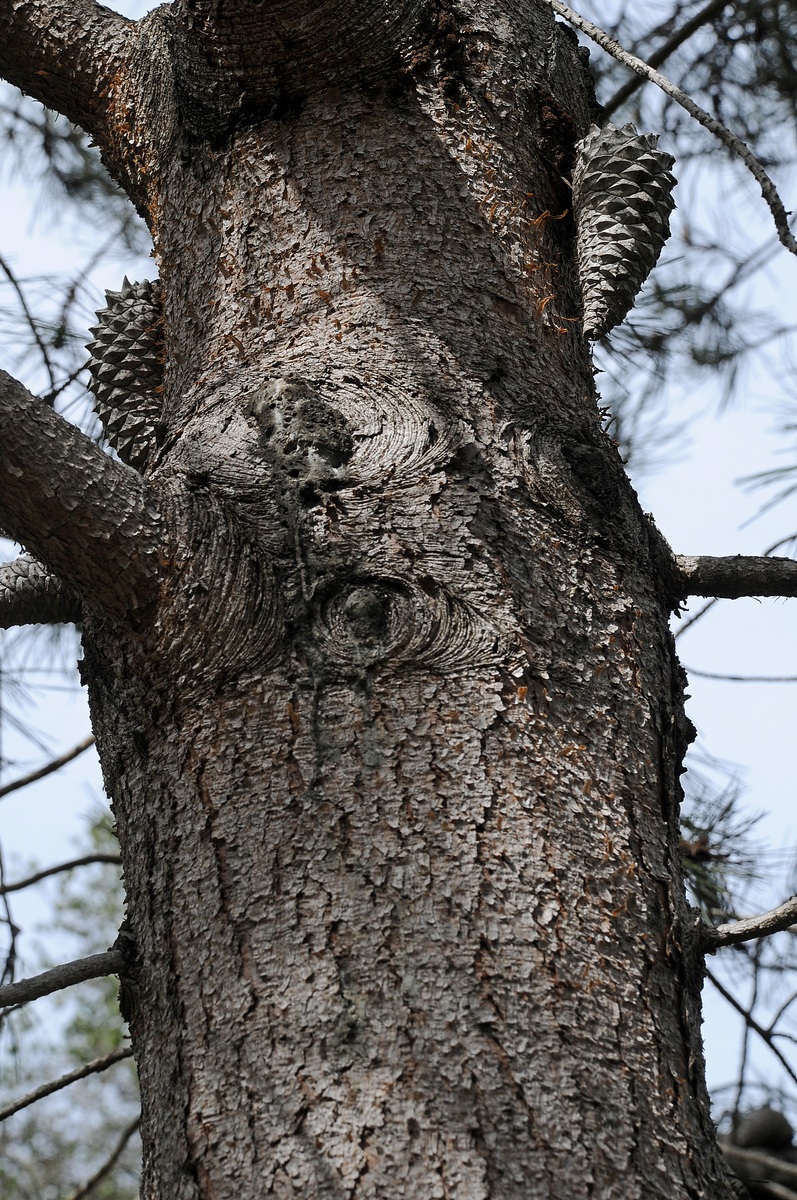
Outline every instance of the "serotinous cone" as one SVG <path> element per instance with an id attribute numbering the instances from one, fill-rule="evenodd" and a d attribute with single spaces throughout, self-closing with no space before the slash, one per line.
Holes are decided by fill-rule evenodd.
<path id="1" fill-rule="evenodd" d="M 590 340 L 598 340 L 626 317 L 636 296 L 656 262 L 669 233 L 669 218 L 675 204 L 671 194 L 676 182 L 671 172 L 674 157 L 658 149 L 655 135 L 639 135 L 631 123 L 619 128 L 609 123 L 603 128 L 594 125 L 579 145 L 573 180 L 573 208 L 577 229 L 577 250 L 583 302 L 583 331 Z"/>
<path id="2" fill-rule="evenodd" d="M 146 280 L 132 284 L 125 278 L 120 292 L 106 292 L 108 307 L 97 312 L 99 324 L 89 330 L 96 338 L 87 346 L 90 356 L 87 366 L 91 377 L 90 388 L 94 397 L 96 411 L 109 443 L 123 461 L 138 469 L 143 468 L 155 447 L 163 371 L 163 336 L 162 295 L 159 281 Z"/>

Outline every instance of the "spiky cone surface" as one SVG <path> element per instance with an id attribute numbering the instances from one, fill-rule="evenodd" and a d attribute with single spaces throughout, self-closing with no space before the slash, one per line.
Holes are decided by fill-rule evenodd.
<path id="1" fill-rule="evenodd" d="M 163 369 L 162 296 L 159 280 L 131 284 L 126 277 L 119 292 L 106 291 L 107 308 L 97 311 L 98 324 L 90 330 L 95 339 L 87 347 L 90 357 L 87 365 L 91 378 L 90 384 L 96 411 L 108 441 L 123 461 L 138 469 L 143 469 L 156 443 L 156 427 L 160 414 L 160 399 Z"/>
<path id="2" fill-rule="evenodd" d="M 577 250 L 584 311 L 583 330 L 588 339 L 598 340 L 624 319 L 654 265 L 669 234 L 669 217 L 675 205 L 671 194 L 676 182 L 671 172 L 674 157 L 658 149 L 656 135 L 639 135 L 631 123 L 619 128 L 608 123 L 604 128 L 593 126 L 578 146 L 578 156 L 573 177 L 573 207 L 577 229 Z"/>

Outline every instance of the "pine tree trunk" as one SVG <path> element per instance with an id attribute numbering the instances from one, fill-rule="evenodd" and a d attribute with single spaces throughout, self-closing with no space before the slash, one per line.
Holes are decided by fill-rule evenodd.
<path id="1" fill-rule="evenodd" d="M 587 79 L 576 47 L 540 0 L 475 0 L 426 20 L 427 4 L 407 5 L 392 58 L 361 29 L 358 55 L 335 36 L 366 4 L 359 2 L 301 43 L 270 42 L 280 84 L 240 99 L 240 84 L 273 28 L 259 7 L 212 67 L 201 24 L 219 16 L 206 2 L 163 11 L 145 22 L 149 68 L 136 105 L 109 95 L 131 137 L 158 112 L 160 140 L 125 177 L 152 221 L 166 304 L 167 363 L 160 453 L 149 475 L 172 534 L 159 602 L 124 625 L 88 618 L 84 662 L 105 776 L 117 816 L 136 957 L 122 988 L 142 1084 L 146 1200 L 376 1199 L 624 1200 L 725 1195 L 702 1084 L 698 963 L 676 855 L 680 766 L 687 736 L 681 679 L 667 627 L 669 598 L 655 539 L 601 425 L 588 347 L 582 337 L 568 176 L 590 117 Z"/>

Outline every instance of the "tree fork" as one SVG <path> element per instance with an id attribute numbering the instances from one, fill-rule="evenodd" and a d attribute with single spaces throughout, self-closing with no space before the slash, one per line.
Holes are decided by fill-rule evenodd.
<path id="1" fill-rule="evenodd" d="M 3 524 L 8 535 L 33 550 L 38 559 L 95 605 L 118 614 L 152 598 L 158 567 L 156 551 L 162 534 L 153 491 L 135 471 L 109 458 L 98 446 L 4 372 L 0 372 L 0 493 L 3 497 Z"/>

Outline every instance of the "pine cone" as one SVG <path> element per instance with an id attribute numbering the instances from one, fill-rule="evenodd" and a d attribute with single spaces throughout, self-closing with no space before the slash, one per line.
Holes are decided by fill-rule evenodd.
<path id="1" fill-rule="evenodd" d="M 96 339 L 87 346 L 90 356 L 87 366 L 91 377 L 90 388 L 94 396 L 96 411 L 109 443 L 124 462 L 139 469 L 145 465 L 156 443 L 156 425 L 160 415 L 160 398 L 163 373 L 163 335 L 162 294 L 159 281 L 146 280 L 133 285 L 125 278 L 120 292 L 106 292 L 108 307 L 96 313 L 100 323 L 90 330 Z"/>
<path id="2" fill-rule="evenodd" d="M 655 264 L 669 233 L 669 217 L 675 205 L 671 194 L 676 181 L 670 171 L 675 159 L 658 149 L 655 135 L 639 135 L 630 123 L 620 129 L 608 123 L 603 129 L 593 125 L 588 135 L 577 145 L 579 153 L 573 177 L 573 206 L 577 227 L 577 250 L 584 309 L 583 330 L 588 339 L 597 340 L 622 321 L 630 309 L 637 294 Z"/>

